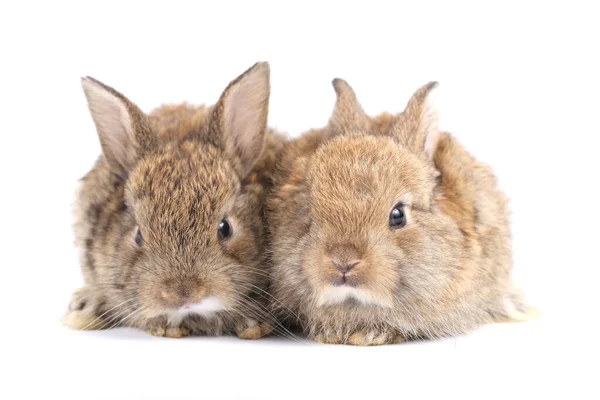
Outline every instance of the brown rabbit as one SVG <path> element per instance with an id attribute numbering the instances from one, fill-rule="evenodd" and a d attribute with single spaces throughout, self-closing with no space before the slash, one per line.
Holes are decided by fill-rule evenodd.
<path id="1" fill-rule="evenodd" d="M 100 140 L 103 153 L 93 168 L 83 179 L 75 201 L 75 233 L 85 285 L 73 295 L 64 323 L 76 329 L 102 329 L 120 325 L 138 328 L 156 336 L 181 337 L 190 334 L 217 335 L 232 332 L 243 338 L 257 338 L 269 332 L 271 327 L 262 293 L 267 284 L 265 257 L 264 199 L 276 153 L 283 145 L 283 139 L 267 129 L 268 102 L 270 92 L 268 63 L 258 63 L 229 84 L 214 107 L 195 107 L 188 105 L 164 106 L 147 115 L 120 93 L 91 78 L 83 78 L 82 84 Z"/>
<path id="2" fill-rule="evenodd" d="M 366 116 L 347 82 L 337 79 L 333 82 L 337 95 L 336 107 L 326 129 L 312 131 L 286 145 L 280 159 L 273 192 L 269 199 L 269 223 L 272 236 L 274 305 L 282 314 L 299 323 L 313 339 L 327 343 L 344 343 L 356 345 L 377 345 L 401 341 L 408 338 L 434 338 L 459 334 L 487 322 L 509 319 L 527 319 L 532 313 L 510 281 L 512 262 L 507 199 L 498 188 L 491 169 L 475 160 L 450 134 L 438 132 L 436 111 L 430 100 L 435 83 L 424 86 L 415 93 L 403 113 L 396 116 L 386 114 L 373 118 Z"/>

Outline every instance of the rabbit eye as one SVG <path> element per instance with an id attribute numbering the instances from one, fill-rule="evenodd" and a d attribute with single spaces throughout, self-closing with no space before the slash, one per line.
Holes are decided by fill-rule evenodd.
<path id="1" fill-rule="evenodd" d="M 226 218 L 224 218 L 220 223 L 218 229 L 218 235 L 220 239 L 225 239 L 231 236 L 232 232 L 232 229 L 230 224 Z"/>
<path id="2" fill-rule="evenodd" d="M 406 225 L 406 215 L 401 204 L 394 207 L 394 208 L 391 212 L 389 218 L 389 224 L 391 228 L 396 229 L 403 227 Z"/>
<path id="3" fill-rule="evenodd" d="M 138 246 L 142 246 L 143 242 L 143 237 L 140 229 L 138 226 L 135 237 L 135 242 Z"/>

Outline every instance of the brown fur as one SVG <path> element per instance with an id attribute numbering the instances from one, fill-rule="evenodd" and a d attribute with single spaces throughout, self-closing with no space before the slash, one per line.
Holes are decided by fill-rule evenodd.
<path id="1" fill-rule="evenodd" d="M 311 337 L 321 342 L 369 345 L 398 342 L 405 338 L 427 337 L 432 338 L 463 333 L 479 324 L 507 318 L 523 318 L 529 310 L 509 281 L 512 262 L 507 199 L 498 188 L 491 169 L 475 160 L 450 134 L 438 132 L 436 113 L 428 102 L 435 83 L 427 85 L 416 92 L 403 113 L 395 116 L 386 113 L 372 119 L 365 114 L 351 89 L 343 80 L 333 80 L 338 99 L 327 128 L 312 131 L 286 145 L 279 161 L 275 187 L 268 206 L 273 256 L 273 293 L 277 300 L 274 304 L 281 314 L 303 326 Z M 325 292 L 339 283 L 341 274 L 336 264 L 354 265 L 346 277 L 347 285 L 361 290 L 348 296 L 339 291 Z M 389 224 L 390 211 L 399 203 L 407 216 L 406 226 L 393 230 Z"/>
<path id="2" fill-rule="evenodd" d="M 74 294 L 64 322 L 77 329 L 99 329 L 122 325 L 139 328 L 153 335 L 175 337 L 197 334 L 216 335 L 233 332 L 244 338 L 256 338 L 271 331 L 263 294 L 267 286 L 265 263 L 266 234 L 263 208 L 275 159 L 283 144 L 283 138 L 266 128 L 269 91 L 269 69 L 267 63 L 259 63 L 244 73 L 229 85 L 215 106 L 168 105 L 158 108 L 147 116 L 121 94 L 89 77 L 83 81 L 88 103 L 101 140 L 103 154 L 89 173 L 83 178 L 75 203 L 75 234 L 80 253 L 85 286 Z M 179 315 L 174 311 L 187 304 L 198 303 L 209 297 L 217 297 L 223 306 L 223 311 Z M 231 225 L 234 233 L 227 239 L 217 235 L 219 224 L 225 217 Z"/>

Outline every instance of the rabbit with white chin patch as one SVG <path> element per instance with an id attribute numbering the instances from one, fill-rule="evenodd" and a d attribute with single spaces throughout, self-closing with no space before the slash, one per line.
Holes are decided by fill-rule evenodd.
<path id="1" fill-rule="evenodd" d="M 63 322 L 76 329 L 99 329 L 121 326 L 135 327 L 157 336 L 180 337 L 190 334 L 216 335 L 233 333 L 243 338 L 255 339 L 269 333 L 273 323 L 266 308 L 264 292 L 267 287 L 265 256 L 266 237 L 263 206 L 276 154 L 283 144 L 283 139 L 267 128 L 269 92 L 269 64 L 259 62 L 229 84 L 214 107 L 182 105 L 164 106 L 147 115 L 119 92 L 91 78 L 83 78 L 82 84 L 100 140 L 103 153 L 93 168 L 82 180 L 75 202 L 75 234 L 81 257 L 84 286 L 74 294 Z"/>
<path id="2" fill-rule="evenodd" d="M 502 320 L 524 320 L 536 315 L 511 283 L 512 256 L 507 199 L 498 188 L 491 169 L 473 158 L 450 134 L 438 132 L 436 111 L 430 99 L 436 83 L 427 84 L 415 93 L 402 114 L 385 114 L 372 118 L 366 115 L 348 84 L 336 78 L 333 83 L 337 94 L 337 103 L 328 126 L 321 130 L 314 130 L 287 144 L 279 161 L 274 189 L 268 204 L 268 217 L 272 246 L 274 308 L 289 321 L 299 323 L 313 339 L 323 342 L 359 345 L 378 345 L 420 337 L 435 338 L 464 333 L 480 324 Z"/>

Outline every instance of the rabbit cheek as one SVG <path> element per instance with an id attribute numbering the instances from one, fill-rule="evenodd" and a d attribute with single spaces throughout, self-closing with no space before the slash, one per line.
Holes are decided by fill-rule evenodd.
<path id="1" fill-rule="evenodd" d="M 259 251 L 259 246 L 252 236 L 244 232 L 239 232 L 234 235 L 229 242 L 223 245 L 223 250 L 227 257 L 231 259 L 231 263 L 227 275 L 222 278 L 227 281 L 232 291 L 246 293 L 250 292 L 250 287 L 255 286 L 261 287 L 265 286 L 268 278 L 266 271 L 263 271 L 264 266 L 263 257 Z"/>

